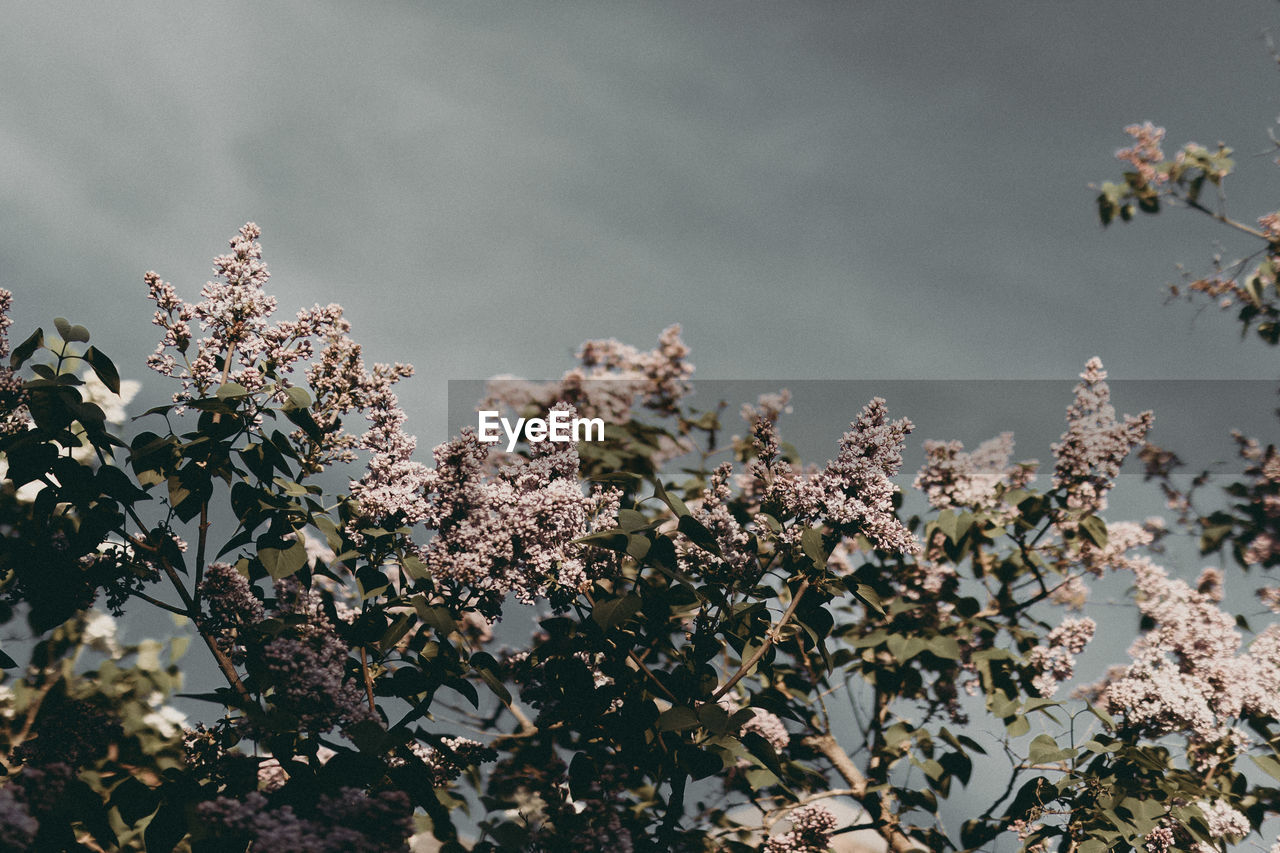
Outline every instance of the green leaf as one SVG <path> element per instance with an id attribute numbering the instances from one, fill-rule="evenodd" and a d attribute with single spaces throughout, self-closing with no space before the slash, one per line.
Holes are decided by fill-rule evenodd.
<path id="1" fill-rule="evenodd" d="M 587 544 L 609 550 L 625 553 L 630 546 L 630 539 L 619 527 L 606 530 L 595 531 L 572 541 L 576 544 Z"/>
<path id="2" fill-rule="evenodd" d="M 592 618 L 606 633 L 623 624 L 639 611 L 642 603 L 640 597 L 630 593 L 621 597 L 597 602 L 592 611 Z"/>
<path id="3" fill-rule="evenodd" d="M 411 626 L 414 615 L 410 613 L 402 613 L 384 632 L 378 641 L 378 649 L 384 653 L 395 646 L 408 632 Z"/>
<path id="4" fill-rule="evenodd" d="M 678 530 L 697 546 L 713 554 L 718 557 L 722 555 L 719 545 L 713 534 L 700 522 L 691 515 L 681 515 L 678 524 Z"/>
<path id="5" fill-rule="evenodd" d="M 949 636 L 935 636 L 930 638 L 927 644 L 927 650 L 939 658 L 951 660 L 959 660 L 961 656 L 961 649 L 956 638 Z"/>
<path id="6" fill-rule="evenodd" d="M 1108 537 L 1106 525 L 1102 519 L 1095 515 L 1091 515 L 1081 520 L 1080 525 L 1081 530 L 1090 541 L 1099 548 L 1106 548 Z"/>
<path id="7" fill-rule="evenodd" d="M 1251 760 L 1261 769 L 1269 775 L 1280 781 L 1280 761 L 1275 756 L 1269 755 L 1250 755 Z"/>
<path id="8" fill-rule="evenodd" d="M 216 390 L 215 395 L 218 400 L 224 401 L 229 399 L 245 397 L 249 394 L 249 390 L 237 382 L 227 382 L 220 385 Z"/>
<path id="9" fill-rule="evenodd" d="M 83 357 L 100 381 L 114 394 L 120 394 L 120 380 L 118 372 L 113 362 L 96 347 L 89 346 Z"/>
<path id="10" fill-rule="evenodd" d="M 401 560 L 401 564 L 411 579 L 416 580 L 422 580 L 429 576 L 428 566 L 421 559 L 414 554 L 409 553 Z"/>
<path id="11" fill-rule="evenodd" d="M 512 696 L 497 674 L 498 665 L 496 659 L 487 652 L 476 652 L 470 659 L 470 664 L 474 671 L 478 672 L 485 683 L 503 704 L 510 707 L 512 702 Z"/>
<path id="12" fill-rule="evenodd" d="M 644 528 L 649 524 L 649 520 L 641 513 L 635 510 L 629 509 L 620 509 L 617 516 L 619 528 L 625 531 L 630 532 Z"/>
<path id="13" fill-rule="evenodd" d="M 15 371 L 32 356 L 37 349 L 44 346 L 44 337 L 42 328 L 37 328 L 24 342 L 13 349 L 10 359 L 10 368 Z"/>
<path id="14" fill-rule="evenodd" d="M 283 549 L 268 547 L 259 547 L 258 556 L 267 572 L 273 579 L 278 580 L 291 576 L 303 567 L 307 561 L 307 555 L 305 545 L 299 537 L 290 547 Z"/>
<path id="15" fill-rule="evenodd" d="M 724 734 L 728 730 L 730 723 L 730 717 L 727 711 L 716 702 L 707 702 L 700 705 L 696 711 L 700 722 L 708 731 L 715 735 Z"/>
<path id="16" fill-rule="evenodd" d="M 1086 703 L 1089 711 L 1095 715 L 1109 730 L 1114 730 L 1116 723 L 1114 717 L 1103 709 L 1091 703 Z"/>
<path id="17" fill-rule="evenodd" d="M 455 620 L 450 613 L 447 607 L 428 605 L 424 597 L 416 596 L 413 600 L 414 607 L 421 619 L 437 631 L 441 636 L 447 636 L 459 630 Z"/>
<path id="18" fill-rule="evenodd" d="M 1077 752 L 1075 749 L 1060 749 L 1055 739 L 1047 734 L 1040 734 L 1033 739 L 1028 752 L 1028 761 L 1033 764 L 1055 763 L 1075 756 Z"/>
<path id="19" fill-rule="evenodd" d="M 883 616 L 886 614 L 880 598 L 874 589 L 869 585 L 859 583 L 856 587 L 856 595 L 866 603 L 870 607 Z"/>
<path id="20" fill-rule="evenodd" d="M 957 531 L 957 517 L 953 510 L 943 510 L 939 513 L 935 523 L 937 527 L 951 542 L 956 543 L 959 538 Z"/>
<path id="21" fill-rule="evenodd" d="M 904 663 L 926 649 L 926 641 L 918 636 L 909 636 L 898 634 L 893 634 L 886 640 L 886 645 L 896 661 Z"/>
<path id="22" fill-rule="evenodd" d="M 311 397 L 305 388 L 294 386 L 287 389 L 285 393 L 287 398 L 286 402 L 283 407 L 286 412 L 295 410 L 308 408 L 311 404 Z"/>
<path id="23" fill-rule="evenodd" d="M 810 559 L 818 570 L 824 570 L 830 555 L 824 544 L 822 531 L 815 527 L 806 527 L 801 534 L 801 545 L 804 552 Z"/>
<path id="24" fill-rule="evenodd" d="M 90 338 L 88 330 L 84 326 L 71 324 L 64 318 L 58 317 L 53 321 L 60 337 L 67 343 L 78 342 L 88 342 Z"/>
<path id="25" fill-rule="evenodd" d="M 679 517 L 689 516 L 690 512 L 687 506 L 679 497 L 669 494 L 663 486 L 660 480 L 656 479 L 653 481 L 654 487 L 654 494 L 662 501 Z"/>

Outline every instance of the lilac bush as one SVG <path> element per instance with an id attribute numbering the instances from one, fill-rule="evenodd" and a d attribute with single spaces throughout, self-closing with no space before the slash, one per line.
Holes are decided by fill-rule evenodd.
<path id="1" fill-rule="evenodd" d="M 1015 459 L 1011 432 L 969 449 L 945 437 L 929 439 L 909 497 L 898 483 L 912 424 L 875 397 L 854 416 L 824 465 L 803 465 L 781 438 L 791 399 L 784 391 L 742 406 L 740 424 L 691 405 L 689 351 L 674 325 L 647 351 L 612 340 L 589 341 L 557 382 L 494 381 L 483 404 L 529 418 L 557 411 L 607 419 L 603 442 L 521 442 L 505 454 L 466 429 L 422 459 L 398 399 L 414 370 L 406 364 L 367 364 L 339 305 L 315 306 L 278 321 L 257 225 L 240 228 L 193 303 L 153 272 L 143 278 L 160 335 L 147 365 L 174 390 L 121 435 L 129 387 L 86 329 L 62 319 L 10 345 L 12 293 L 0 290 L 0 598 L 0 621 L 25 624 L 33 640 L 0 683 L 0 843 L 8 848 L 182 851 L 405 850 L 412 835 L 453 850 L 825 851 L 850 832 L 872 832 L 889 850 L 1224 850 L 1265 830 L 1280 811 L 1280 626 L 1243 623 L 1223 606 L 1240 570 L 1280 565 L 1280 455 L 1240 435 L 1241 474 L 1223 500 L 1179 476 L 1177 454 L 1146 443 L 1154 413 L 1120 414 L 1100 359 L 1085 363 L 1042 480 L 1038 462 Z M 1200 194 L 1231 172 L 1230 152 L 1191 145 L 1165 160 L 1162 128 L 1133 125 L 1124 182 L 1101 187 L 1103 223 L 1181 203 L 1260 239 L 1259 260 L 1192 282 L 1187 289 L 1230 306 L 1269 343 L 1280 341 L 1280 213 L 1247 226 L 1207 207 Z M 1187 572 L 1157 564 L 1168 522 L 1105 518 L 1121 466 L 1135 456 L 1216 565 Z M 219 684 L 182 685 L 176 640 L 166 665 L 160 643 L 121 646 L 112 618 L 153 607 L 183 618 L 217 667 Z M 1113 577 L 1134 590 L 1134 638 L 1125 656 L 1103 672 L 1079 671 L 1099 625 L 1085 610 L 1092 587 Z M 177 689 L 212 704 L 205 720 L 189 723 L 167 703 Z M 968 785 L 991 803 L 957 823 L 946 801 Z M 852 819 L 830 804 L 836 796 L 857 803 Z M 1275 613 L 1280 595 L 1271 585 L 1260 596 Z"/>

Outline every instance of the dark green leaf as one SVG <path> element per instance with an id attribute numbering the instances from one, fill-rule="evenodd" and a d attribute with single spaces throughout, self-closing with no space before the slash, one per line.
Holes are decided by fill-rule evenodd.
<path id="1" fill-rule="evenodd" d="M 678 530 L 697 546 L 713 554 L 718 557 L 722 555 L 719 545 L 714 535 L 700 522 L 691 515 L 681 515 L 678 524 Z"/>
<path id="2" fill-rule="evenodd" d="M 85 352 L 84 357 L 100 381 L 115 394 L 120 394 L 120 380 L 118 372 L 112 361 L 96 347 L 90 346 Z"/>
<path id="3" fill-rule="evenodd" d="M 683 706 L 675 706 L 660 714 L 656 723 L 656 728 L 660 731 L 674 731 L 686 729 L 699 725 L 699 717 L 691 708 Z"/>

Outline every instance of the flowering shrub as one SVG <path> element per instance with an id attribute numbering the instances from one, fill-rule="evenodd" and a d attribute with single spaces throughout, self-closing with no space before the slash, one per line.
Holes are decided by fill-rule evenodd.
<path id="1" fill-rule="evenodd" d="M 740 427 L 690 405 L 688 350 L 672 326 L 648 352 L 610 340 L 584 343 L 578 365 L 554 383 L 493 382 L 485 405 L 541 418 L 555 408 L 608 419 L 602 443 L 524 443 L 503 455 L 466 430 L 420 462 L 395 390 L 411 367 L 366 363 L 339 306 L 314 307 L 277 321 L 256 225 L 244 225 L 194 303 L 153 272 L 144 278 L 160 340 L 147 365 L 173 386 L 172 402 L 141 415 L 132 435 L 119 434 L 131 388 L 84 328 L 61 319 L 10 347 L 11 294 L 0 290 L 0 620 L 28 625 L 33 642 L 7 645 L 0 699 L 0 845 L 7 849 L 193 851 L 404 850 L 411 835 L 447 850 L 824 850 L 867 832 L 889 849 L 1220 850 L 1251 835 L 1280 810 L 1280 626 L 1251 629 L 1222 608 L 1229 579 L 1215 566 L 1190 583 L 1156 563 L 1164 523 L 1103 519 L 1122 464 L 1138 454 L 1207 554 L 1231 554 L 1242 568 L 1280 564 L 1280 464 L 1274 448 L 1240 437 L 1243 476 L 1224 503 L 1204 508 L 1203 479 L 1179 485 L 1176 455 L 1144 443 L 1154 415 L 1118 415 L 1099 359 L 1085 363 L 1044 483 L 1006 432 L 968 452 L 957 440 L 926 440 L 914 516 L 896 483 L 912 424 L 875 398 L 855 415 L 825 466 L 801 465 L 780 438 L 785 392 L 743 406 Z M 1101 190 L 1104 223 L 1174 200 L 1192 207 L 1231 170 L 1228 154 L 1189 146 L 1165 161 L 1162 129 L 1144 124 L 1118 156 L 1134 170 Z M 1135 590 L 1137 635 L 1125 659 L 1076 692 L 1065 691 L 1098 627 L 1082 610 L 1095 580 L 1114 574 Z M 219 685 L 181 685 L 179 639 L 163 665 L 160 644 L 121 645 L 112 618 L 147 606 L 185 619 L 219 669 Z M 1271 342 L 1279 214 L 1260 220 L 1263 259 L 1252 273 L 1191 288 L 1229 301 Z M 991 804 L 954 822 L 946 801 L 980 769 Z M 216 710 L 191 725 L 167 701 L 181 687 Z M 1277 610 L 1280 592 L 1267 586 L 1262 600 Z"/>

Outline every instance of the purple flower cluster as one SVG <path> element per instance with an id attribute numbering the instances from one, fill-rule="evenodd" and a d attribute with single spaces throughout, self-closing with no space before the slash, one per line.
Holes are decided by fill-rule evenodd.
<path id="1" fill-rule="evenodd" d="M 199 594 L 206 611 L 201 620 L 201 628 L 212 637 L 222 651 L 238 662 L 243 661 L 244 647 L 238 641 L 246 629 L 258 623 L 264 616 L 263 605 L 254 594 L 246 578 L 234 566 L 216 561 L 208 566 L 199 588 Z"/>
<path id="2" fill-rule="evenodd" d="M 1065 489 L 1069 507 L 1088 514 L 1106 509 L 1106 498 L 1126 456 L 1143 441 L 1153 422 L 1153 414 L 1149 411 L 1117 421 L 1114 407 L 1110 403 L 1110 393 L 1102 363 L 1099 359 L 1093 358 L 1088 361 L 1075 390 L 1075 399 L 1067 411 L 1068 429 L 1052 447 L 1056 462 L 1052 486 Z"/>
<path id="3" fill-rule="evenodd" d="M 201 804 L 196 808 L 200 817 L 218 838 L 241 849 L 248 843 L 252 849 L 282 853 L 347 853 L 352 850 L 367 853 L 388 853 L 407 850 L 406 839 L 413 832 L 412 809 L 408 796 L 398 791 L 385 791 L 372 794 L 353 788 L 341 788 L 336 794 L 320 796 L 313 809 L 299 814 L 291 804 L 274 805 L 260 792 L 251 792 L 240 800 L 222 797 Z"/>
<path id="4" fill-rule="evenodd" d="M 1081 653 L 1093 637 L 1096 629 L 1096 623 L 1091 618 L 1067 618 L 1047 635 L 1045 642 L 1034 647 L 1029 654 L 1029 665 L 1038 672 L 1033 679 L 1033 685 L 1042 697 L 1049 698 L 1055 694 L 1060 684 L 1074 676 L 1075 656 Z"/>
<path id="5" fill-rule="evenodd" d="M 14 851 L 31 849 L 39 828 L 39 823 L 31 814 L 16 785 L 8 784 L 0 787 L 0 850 L 10 850 Z"/>
<path id="6" fill-rule="evenodd" d="M 381 722 L 368 704 L 364 691 L 354 678 L 348 678 L 347 667 L 350 649 L 335 632 L 315 598 L 291 579 L 278 582 L 276 588 L 279 613 L 306 616 L 306 622 L 267 642 L 263 648 L 262 655 L 273 690 L 269 698 L 274 706 L 296 716 L 301 730 L 324 734 L 338 724 L 345 728 L 363 721 Z"/>
<path id="7" fill-rule="evenodd" d="M 1131 165 L 1144 183 L 1162 183 L 1167 180 L 1167 174 L 1160 172 L 1157 167 L 1164 161 L 1164 154 L 1160 146 L 1166 132 L 1164 128 L 1156 126 L 1148 121 L 1141 125 L 1134 124 L 1126 127 L 1124 131 L 1134 138 L 1134 145 L 1129 148 L 1116 150 L 1116 158 Z"/>
<path id="8" fill-rule="evenodd" d="M 214 259 L 214 271 L 219 281 L 208 281 L 201 291 L 202 300 L 193 304 L 182 301 L 175 288 L 152 271 L 144 276 L 150 298 L 158 306 L 152 321 L 165 332 L 147 363 L 154 371 L 180 380 L 183 388 L 173 396 L 178 404 L 209 394 L 225 381 L 236 382 L 251 392 L 267 390 L 276 401 L 284 404 L 290 383 L 288 377 L 297 364 L 311 360 L 315 354 L 315 340 L 342 341 L 350 328 L 339 305 L 317 306 L 298 312 L 295 320 L 270 323 L 278 303 L 263 290 L 270 273 L 261 259 L 260 230 L 254 223 L 246 223 L 230 241 L 231 251 Z M 195 341 L 191 323 L 195 322 L 206 335 Z M 194 357 L 189 351 L 194 340 Z"/>
<path id="9" fill-rule="evenodd" d="M 1134 559 L 1140 611 L 1153 626 L 1130 647 L 1131 664 L 1113 669 L 1099 687 L 1098 699 L 1111 714 L 1122 715 L 1126 725 L 1156 736 L 1178 733 L 1188 738 L 1190 758 L 1200 768 L 1209 768 L 1250 743 L 1250 737 L 1233 722 L 1252 717 L 1270 718 L 1280 715 L 1280 626 L 1274 625 L 1261 632 L 1246 653 L 1239 653 L 1243 641 L 1233 618 L 1217 606 L 1215 590 L 1199 591 L 1143 558 Z"/>

